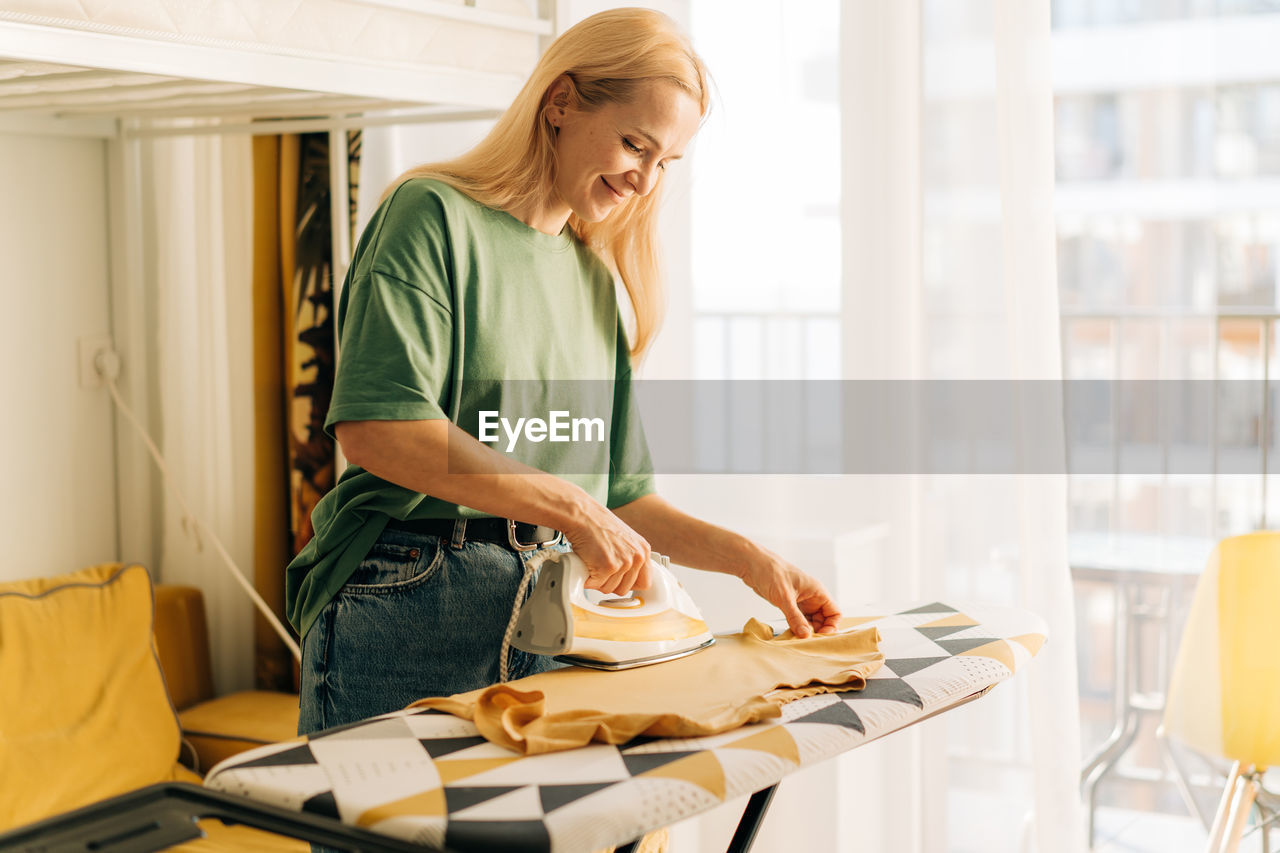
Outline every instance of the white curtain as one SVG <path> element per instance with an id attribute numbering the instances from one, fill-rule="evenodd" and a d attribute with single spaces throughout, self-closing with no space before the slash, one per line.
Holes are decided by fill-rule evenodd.
<path id="1" fill-rule="evenodd" d="M 1045 618 L 1052 638 L 1028 670 L 974 704 L 789 778 L 781 787 L 756 850 L 831 849 L 914 851 L 1076 851 L 1084 848 L 1077 789 L 1080 755 L 1073 598 L 1066 558 L 1066 477 L 1059 471 L 1031 476 L 924 476 L 905 471 L 885 476 L 802 477 L 662 477 L 659 486 L 678 505 L 761 539 L 827 582 L 843 605 L 945 599 L 1021 606 Z M 947 0 L 943 3 L 848 0 L 840 4 L 841 208 L 843 378 L 866 380 L 1000 380 L 1006 397 L 1025 405 L 1033 389 L 1023 382 L 1061 378 L 1052 193 L 1054 182 L 1048 0 Z M 684 580 L 718 629 L 753 606 L 732 584 L 692 574 Z M 741 802 L 675 828 L 676 850 L 711 849 L 729 833 Z M 757 105 L 799 137 L 806 132 L 802 112 Z M 1062 447 L 1062 434 L 1049 428 L 1031 436 L 1051 450 Z M 764 148 L 758 158 L 775 164 L 786 174 L 786 152 Z M 679 375 L 672 359 L 658 358 L 658 376 Z M 767 265 L 768 245 L 752 246 L 752 261 Z M 729 123 L 752 107 L 728 104 Z M 674 310 L 693 310 L 678 292 L 671 301 Z M 924 434 L 930 425 L 919 420 L 902 428 Z"/>
<path id="2" fill-rule="evenodd" d="M 254 512 L 252 244 L 252 157 L 249 137 L 195 136 L 143 142 L 143 200 L 148 256 L 144 261 L 154 299 L 157 364 L 153 366 L 157 405 L 147 420 L 159 424 L 156 438 L 174 481 L 195 516 L 216 533 L 235 562 L 252 579 Z M 208 617 L 215 689 L 219 693 L 253 688 L 252 603 L 228 572 L 209 541 L 197 542 L 176 501 L 165 492 L 160 530 L 158 579 L 202 588 Z"/>
<path id="3" fill-rule="evenodd" d="M 846 378 L 922 380 L 1003 380 L 1015 403 L 1030 397 L 1027 382 L 1061 377 L 1054 246 L 1052 104 L 1048 0 L 964 0 L 947 4 L 850 3 L 843 6 L 842 42 Z M 879 505 L 889 529 L 885 566 L 862 582 L 888 600 L 946 597 L 1022 606 L 1046 618 L 1052 640 L 1028 670 L 974 707 L 885 742 L 851 774 L 881 807 L 877 849 L 924 851 L 963 849 L 1069 851 L 1081 849 L 1077 786 L 1080 757 L 1073 600 L 1066 558 L 1066 482 L 1065 471 L 1035 476 L 898 476 L 857 484 L 864 506 Z M 1060 432 L 1030 436 L 1061 449 Z"/>

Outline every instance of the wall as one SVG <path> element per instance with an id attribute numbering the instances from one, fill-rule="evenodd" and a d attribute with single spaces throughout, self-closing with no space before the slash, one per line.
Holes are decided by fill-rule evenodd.
<path id="1" fill-rule="evenodd" d="M 5 485 L 0 491 L 0 530 L 6 554 L 0 561 L 0 581 L 50 575 L 117 558 L 113 429 L 108 394 L 102 387 L 88 391 L 79 386 L 77 340 L 82 337 L 110 334 L 105 144 L 101 139 L 0 134 L 0 274 L 5 310 L 0 311 L 0 357 L 4 365 L 0 396 L 9 408 L 0 427 L 5 456 Z"/>

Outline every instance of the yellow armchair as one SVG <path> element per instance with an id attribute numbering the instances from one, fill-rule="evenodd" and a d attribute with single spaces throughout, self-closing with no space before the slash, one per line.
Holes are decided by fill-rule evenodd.
<path id="1" fill-rule="evenodd" d="M 1197 585 L 1172 676 L 1162 726 L 1163 732 L 1204 754 L 1226 758 L 1234 764 L 1210 833 L 1209 852 L 1236 851 L 1261 787 L 1262 775 L 1268 767 L 1280 765 L 1280 532 L 1268 531 L 1227 538 L 1218 543 Z"/>
<path id="2" fill-rule="evenodd" d="M 153 635 L 153 588 L 143 566 L 108 563 L 63 576 L 0 584 L 0 731 L 0 833 L 157 783 L 200 782 L 200 776 L 178 763 L 183 713 L 202 727 L 187 738 L 195 744 L 210 740 L 200 760 L 211 761 L 218 753 L 292 737 L 296 727 L 297 697 L 276 693 L 255 705 L 253 693 L 219 699 L 212 696 L 202 604 L 197 591 L 171 588 L 157 593 Z M 207 836 L 198 850 L 307 850 L 305 843 L 245 827 L 201 821 Z M 237 729 L 238 716 L 218 712 L 230 704 L 253 723 Z M 178 713 L 166 681 L 186 708 Z"/>

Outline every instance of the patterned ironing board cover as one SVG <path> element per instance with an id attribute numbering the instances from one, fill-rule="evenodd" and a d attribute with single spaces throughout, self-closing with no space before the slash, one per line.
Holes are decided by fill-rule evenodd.
<path id="1" fill-rule="evenodd" d="M 206 775 L 205 786 L 291 809 L 338 818 L 344 822 L 436 848 L 457 850 L 588 851 L 621 843 L 775 783 L 786 774 L 865 743 L 958 704 L 1008 678 L 1039 651 L 1047 635 L 1042 619 L 1022 609 L 934 604 L 855 614 L 858 624 L 879 627 L 886 664 L 869 679 L 865 690 L 815 696 L 784 705 L 782 718 L 710 737 L 683 739 L 640 738 L 622 746 L 600 745 L 528 757 L 484 741 L 472 723 L 435 711 L 417 709 L 394 712 L 292 741 L 260 747 L 221 762 Z"/>

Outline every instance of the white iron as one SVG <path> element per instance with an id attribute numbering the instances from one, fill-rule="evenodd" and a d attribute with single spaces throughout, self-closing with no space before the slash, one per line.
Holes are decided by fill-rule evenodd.
<path id="1" fill-rule="evenodd" d="M 541 568 L 534 590 L 521 609 L 511 641 L 513 646 L 530 653 L 555 656 L 558 661 L 599 669 L 620 670 L 669 661 L 695 653 L 715 643 L 696 604 L 667 567 L 667 558 L 654 554 L 649 566 L 651 583 L 649 590 L 634 590 L 624 598 L 586 589 L 587 569 L 582 559 L 571 551 L 552 556 Z"/>

